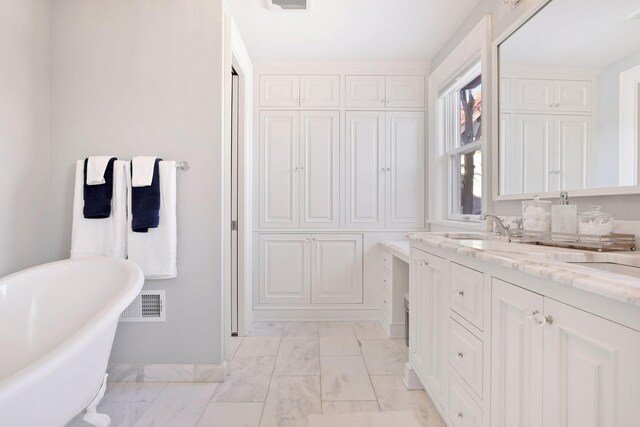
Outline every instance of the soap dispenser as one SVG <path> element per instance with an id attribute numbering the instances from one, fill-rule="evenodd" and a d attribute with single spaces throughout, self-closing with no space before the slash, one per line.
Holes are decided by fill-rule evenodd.
<path id="1" fill-rule="evenodd" d="M 577 205 L 570 205 L 569 202 L 568 193 L 564 191 L 560 194 L 560 205 L 553 205 L 551 208 L 552 232 L 559 233 L 577 234 L 578 230 L 577 209 Z"/>

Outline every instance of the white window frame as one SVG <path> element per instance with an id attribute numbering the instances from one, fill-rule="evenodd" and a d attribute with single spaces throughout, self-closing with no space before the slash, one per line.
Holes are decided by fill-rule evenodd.
<path id="1" fill-rule="evenodd" d="M 461 155 L 478 150 L 482 152 L 482 165 L 481 174 L 484 178 L 486 171 L 484 150 L 483 150 L 485 134 L 485 103 L 483 98 L 482 127 L 481 137 L 473 142 L 463 146 L 460 145 L 460 90 L 479 75 L 482 75 L 482 68 L 480 59 L 475 59 L 472 64 L 452 79 L 451 83 L 440 92 L 438 99 L 439 138 L 444 151 L 442 155 L 447 172 L 447 219 L 457 221 L 480 221 L 480 215 L 468 215 L 457 212 L 457 206 L 460 200 L 460 171 L 454 165 L 455 159 Z M 486 196 L 483 185 L 482 192 L 482 204 Z M 484 89 L 484 75 L 481 82 Z"/>

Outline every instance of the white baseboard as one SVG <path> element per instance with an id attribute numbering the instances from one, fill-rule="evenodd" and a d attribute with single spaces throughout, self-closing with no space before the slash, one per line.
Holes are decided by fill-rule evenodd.
<path id="1" fill-rule="evenodd" d="M 276 309 L 261 308 L 253 310 L 253 321 L 347 321 L 370 320 L 379 320 L 379 309 L 360 309 L 356 310 L 350 309 L 284 309 L 280 308 Z"/>
<path id="2" fill-rule="evenodd" d="M 116 382 L 224 382 L 227 375 L 227 365 L 226 361 L 221 364 L 110 364 L 106 370 L 109 375 L 109 381 Z"/>
<path id="3" fill-rule="evenodd" d="M 380 313 L 379 322 L 387 334 L 391 338 L 405 338 L 405 323 L 391 323 L 381 311 Z"/>

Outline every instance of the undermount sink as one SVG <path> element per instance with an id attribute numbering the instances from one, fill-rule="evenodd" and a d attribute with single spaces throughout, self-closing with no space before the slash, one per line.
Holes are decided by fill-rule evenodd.
<path id="1" fill-rule="evenodd" d="M 640 278 L 640 267 L 629 266 L 627 265 L 614 263 L 600 262 L 569 262 L 569 264 L 581 265 L 587 267 L 609 272 L 633 277 Z"/>

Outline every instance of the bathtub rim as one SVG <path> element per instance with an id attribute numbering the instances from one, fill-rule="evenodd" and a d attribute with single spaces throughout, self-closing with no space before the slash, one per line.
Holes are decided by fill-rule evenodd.
<path id="1" fill-rule="evenodd" d="M 140 292 L 144 283 L 144 275 L 139 266 L 132 262 L 127 260 L 109 257 L 86 257 L 88 258 L 67 259 L 39 265 L 16 272 L 1 278 L 3 282 L 31 271 L 44 269 L 60 264 L 80 263 L 90 261 L 108 262 L 122 265 L 125 270 L 125 279 L 128 285 L 123 287 L 112 299 L 112 303 L 99 310 L 82 326 L 53 349 L 25 367 L 15 372 L 0 382 L 0 408 L 9 402 L 16 395 L 32 386 L 45 377 L 50 370 L 59 367 L 78 354 L 100 334 L 116 321 L 124 310 Z"/>

